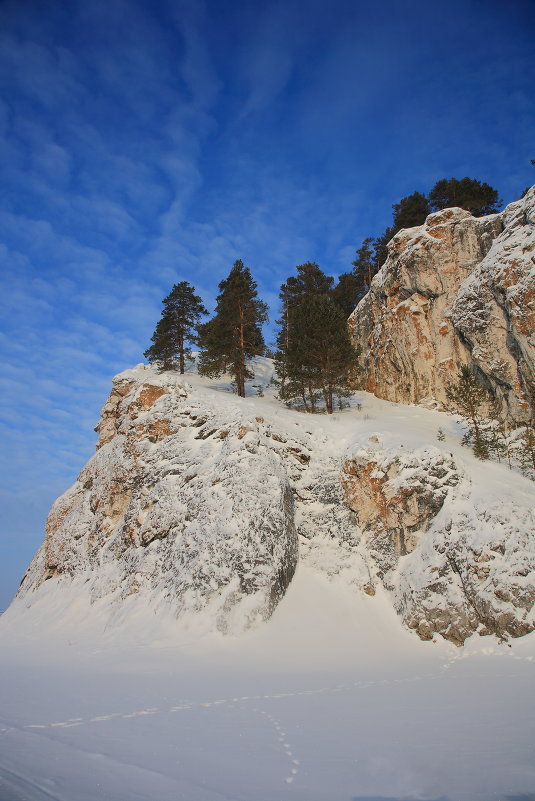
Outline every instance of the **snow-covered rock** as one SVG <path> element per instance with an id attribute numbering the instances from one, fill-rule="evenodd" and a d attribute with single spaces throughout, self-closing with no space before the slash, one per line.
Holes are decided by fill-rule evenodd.
<path id="1" fill-rule="evenodd" d="M 388 259 L 372 282 L 371 288 L 350 317 L 350 327 L 362 353 L 363 388 L 385 399 L 406 403 L 438 402 L 447 407 L 446 387 L 455 377 L 457 364 L 475 365 L 484 376 L 504 415 L 518 422 L 529 422 L 535 407 L 535 190 L 534 186 L 523 199 L 510 205 L 501 213 L 477 219 L 462 209 L 447 209 L 430 215 L 423 226 L 400 231 L 390 242 Z"/>
<path id="2" fill-rule="evenodd" d="M 117 376 L 97 430 L 100 435 L 97 452 L 83 469 L 75 485 L 56 501 L 49 515 L 46 540 L 23 582 L 22 593 L 53 577 L 87 576 L 93 600 L 107 595 L 117 611 L 128 596 L 139 592 L 152 602 L 171 603 L 177 610 L 199 611 L 209 605 L 218 629 L 233 630 L 270 615 L 291 580 L 297 562 L 297 537 L 294 520 L 294 501 L 287 476 L 277 452 L 265 444 L 269 436 L 260 418 L 247 420 L 218 413 L 217 406 L 200 406 L 190 386 L 172 374 L 160 375 L 139 370 Z"/>
<path id="3" fill-rule="evenodd" d="M 535 512 L 529 504 L 480 497 L 470 478 L 451 454 L 444 453 L 435 447 L 421 448 L 407 453 L 403 447 L 386 449 L 372 442 L 344 462 L 342 479 L 349 504 L 356 514 L 369 552 L 377 567 L 378 578 L 392 594 L 394 606 L 409 628 L 415 629 L 422 639 L 431 639 L 436 632 L 459 645 L 475 631 L 502 637 L 524 635 L 535 628 L 533 605 L 535 598 L 535 552 L 534 548 Z"/>
<path id="4" fill-rule="evenodd" d="M 504 466 L 480 464 L 468 453 L 468 463 L 446 448 L 424 446 L 443 417 L 436 412 L 396 407 L 363 394 L 361 401 L 381 418 L 382 434 L 372 433 L 377 421 L 357 408 L 332 417 L 306 415 L 281 408 L 272 397 L 240 399 L 196 374 L 184 377 L 139 366 L 118 376 L 102 412 L 97 449 L 72 488 L 57 500 L 48 517 L 46 539 L 25 576 L 10 617 L 44 599 L 67 597 L 76 585 L 105 614 L 109 625 L 122 625 L 135 604 L 164 617 L 199 615 L 215 630 L 237 633 L 270 617 L 285 595 L 299 562 L 361 597 L 387 594 L 400 617 L 425 640 L 437 633 L 458 644 L 475 631 L 518 637 L 535 627 L 530 611 L 535 596 L 529 574 L 535 566 L 533 541 L 534 517 L 526 498 L 527 479 L 512 474 L 506 492 L 495 491 L 509 474 Z"/>

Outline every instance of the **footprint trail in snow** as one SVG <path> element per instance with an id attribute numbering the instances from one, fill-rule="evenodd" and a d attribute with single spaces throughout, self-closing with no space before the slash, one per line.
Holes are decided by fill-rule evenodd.
<path id="1" fill-rule="evenodd" d="M 93 716 L 85 719 L 81 717 L 73 717 L 66 720 L 47 723 L 38 723 L 26 724 L 23 728 L 40 730 L 50 728 L 65 728 L 105 722 L 114 719 L 131 719 L 158 714 L 182 712 L 196 708 L 212 708 L 224 705 L 231 705 L 299 697 L 342 692 L 354 689 L 362 689 L 374 686 L 414 682 L 424 679 L 433 679 L 438 678 L 444 674 L 458 657 L 454 657 L 442 665 L 439 672 L 420 676 L 413 676 L 399 679 L 363 680 L 312 689 L 288 692 L 227 698 L 195 702 L 184 700 L 171 706 L 145 708 L 128 712 L 115 712 Z M 279 732 L 280 741 L 284 743 L 284 733 L 279 722 L 266 712 L 253 707 L 254 712 L 265 715 Z M 2 729 L 0 734 L 8 730 Z"/>

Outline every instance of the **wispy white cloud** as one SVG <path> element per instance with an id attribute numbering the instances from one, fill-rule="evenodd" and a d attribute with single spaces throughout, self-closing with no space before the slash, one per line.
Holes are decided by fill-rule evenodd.
<path id="1" fill-rule="evenodd" d="M 72 56 L 66 48 L 52 48 L 31 40 L 20 38 L 4 33 L 0 37 L 0 49 L 3 65 L 7 68 L 11 83 L 16 85 L 19 90 L 41 108 L 49 112 L 63 107 L 65 103 L 70 103 L 75 96 L 81 99 L 86 95 L 83 85 L 75 80 L 71 68 L 73 63 Z"/>
<path id="2" fill-rule="evenodd" d="M 179 66 L 180 73 L 189 91 L 193 107 L 202 112 L 210 112 L 222 88 L 222 81 L 218 76 L 211 59 L 210 49 L 204 33 L 207 22 L 207 4 L 201 0 L 190 1 L 184 0 L 170 0 L 164 4 L 168 12 L 183 40 L 185 48 L 183 58 Z"/>

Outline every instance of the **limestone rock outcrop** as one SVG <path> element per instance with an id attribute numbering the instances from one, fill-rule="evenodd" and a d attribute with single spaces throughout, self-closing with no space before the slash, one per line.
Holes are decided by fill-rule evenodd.
<path id="1" fill-rule="evenodd" d="M 533 606 L 535 599 L 535 553 L 534 549 L 535 511 L 532 504 L 481 498 L 469 477 L 452 456 L 432 446 L 407 453 L 402 447 L 386 449 L 380 445 L 379 436 L 344 461 L 342 479 L 349 506 L 355 511 L 367 551 L 377 567 L 376 576 L 392 594 L 394 606 L 408 627 L 415 630 L 422 639 L 431 639 L 436 632 L 456 644 L 462 644 L 472 633 L 493 634 L 503 638 L 521 636 L 535 629 Z"/>
<path id="2" fill-rule="evenodd" d="M 387 260 L 372 282 L 371 288 L 349 319 L 352 335 L 361 352 L 362 388 L 388 400 L 405 403 L 438 403 L 448 409 L 446 388 L 455 377 L 457 365 L 470 364 L 479 371 L 497 401 L 503 416 L 517 422 L 526 422 L 533 418 L 535 407 L 535 193 L 534 186 L 523 199 L 510 205 L 501 213 L 477 219 L 461 209 L 447 209 L 430 215 L 423 226 L 400 231 L 389 243 Z"/>
<path id="3" fill-rule="evenodd" d="M 93 599 L 108 597 L 117 610 L 128 595 L 145 592 L 151 603 L 172 603 L 177 611 L 199 611 L 209 606 L 220 631 L 238 630 L 256 619 L 268 618 L 288 587 L 297 562 L 297 536 L 294 519 L 294 502 L 287 475 L 276 452 L 265 445 L 262 423 L 254 419 L 245 426 L 240 415 L 218 415 L 217 408 L 201 406 L 189 387 L 175 375 L 158 376 L 155 372 L 145 382 L 143 369 L 118 377 L 103 411 L 96 454 L 82 470 L 75 485 L 56 501 L 48 517 L 46 541 L 22 583 L 22 595 L 53 577 L 70 578 L 86 574 Z"/>

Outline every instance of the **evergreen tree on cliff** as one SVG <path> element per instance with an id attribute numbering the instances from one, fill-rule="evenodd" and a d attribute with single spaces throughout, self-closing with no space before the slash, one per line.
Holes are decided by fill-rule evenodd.
<path id="1" fill-rule="evenodd" d="M 481 422 L 481 409 L 491 404 L 491 395 L 474 371 L 468 365 L 460 365 L 457 383 L 449 383 L 446 389 L 446 396 L 452 403 L 454 408 L 468 418 L 469 431 L 463 439 L 463 444 L 472 444 L 474 453 L 479 459 L 487 459 L 489 455 L 489 446 Z"/>
<path id="2" fill-rule="evenodd" d="M 198 342 L 198 328 L 201 316 L 209 314 L 202 302 L 201 298 L 195 294 L 195 288 L 184 281 L 174 285 L 170 294 L 162 301 L 164 309 L 151 340 L 153 344 L 144 354 L 149 362 L 158 364 L 162 370 L 169 370 L 174 369 L 178 366 L 182 375 L 185 370 L 185 360 L 191 358 L 191 350 L 187 343 L 193 344 Z"/>
<path id="3" fill-rule="evenodd" d="M 332 291 L 331 295 L 336 304 L 339 306 L 347 319 L 354 310 L 364 293 L 361 290 L 360 276 L 354 271 L 341 274 L 338 279 L 338 282 Z"/>
<path id="4" fill-rule="evenodd" d="M 326 410 L 330 415 L 333 411 L 333 396 L 347 394 L 349 376 L 356 363 L 356 352 L 351 343 L 345 315 L 332 298 L 325 294 L 306 297 L 295 310 L 293 317 L 293 330 L 286 356 L 286 367 L 289 385 L 309 388 L 309 399 L 313 399 L 314 391 L 318 391 L 323 396 Z M 306 397 L 302 394 L 305 408 L 307 408 Z"/>
<path id="5" fill-rule="evenodd" d="M 333 288 L 333 279 L 325 274 L 316 263 L 308 262 L 297 267 L 297 275 L 289 278 L 281 287 L 282 315 L 278 321 L 280 328 L 277 340 L 278 349 L 275 360 L 279 382 L 279 397 L 287 402 L 300 397 L 305 411 L 315 411 L 317 402 L 323 396 L 327 413 L 332 413 L 334 396 L 346 395 L 349 375 L 356 362 L 356 354 L 350 340 L 347 325 L 347 316 L 355 307 L 357 298 L 355 273 L 342 276 L 337 287 Z"/>
<path id="6" fill-rule="evenodd" d="M 356 250 L 356 259 L 352 262 L 353 271 L 340 275 L 338 283 L 331 293 L 334 300 L 342 309 L 347 317 L 352 313 L 360 301 L 368 292 L 373 278 L 378 269 L 374 249 L 375 245 L 373 238 L 369 237 L 363 240 L 361 247 Z"/>
<path id="7" fill-rule="evenodd" d="M 374 240 L 369 236 L 363 240 L 361 247 L 357 249 L 352 272 L 340 274 L 337 284 L 332 291 L 331 296 L 343 311 L 347 318 L 354 310 L 360 301 L 368 292 L 373 278 L 378 270 L 374 253 Z"/>
<path id="8" fill-rule="evenodd" d="M 252 278 L 249 268 L 245 267 L 242 261 L 237 260 L 227 278 L 220 283 L 215 315 L 211 320 L 199 327 L 200 345 L 204 350 L 199 359 L 199 374 L 211 377 L 218 377 L 226 371 L 233 376 L 239 396 L 245 397 L 245 380 L 254 376 L 247 366 L 248 360 L 264 353 L 265 345 L 260 325 L 267 320 L 267 305 L 257 298 L 257 284 Z"/>
<path id="9" fill-rule="evenodd" d="M 383 234 L 374 240 L 374 257 L 373 262 L 376 273 L 386 260 L 388 253 L 387 248 L 387 244 L 397 232 L 403 229 L 422 225 L 431 210 L 427 197 L 419 192 L 415 192 L 410 195 L 401 199 L 398 203 L 392 205 L 393 215 L 393 220 L 392 225 L 387 228 Z"/>
<path id="10" fill-rule="evenodd" d="M 363 240 L 361 247 L 356 252 L 356 258 L 352 263 L 354 271 L 358 278 L 359 288 L 359 300 L 368 292 L 373 278 L 377 271 L 373 250 L 373 240 L 370 236 Z"/>
<path id="11" fill-rule="evenodd" d="M 502 206 L 502 202 L 498 197 L 498 192 L 486 183 L 482 183 L 476 180 L 466 177 L 460 180 L 452 178 L 439 180 L 429 193 L 429 203 L 432 210 L 436 211 L 451 207 L 460 207 L 470 212 L 477 217 L 498 212 Z"/>
<path id="12" fill-rule="evenodd" d="M 325 274 L 316 262 L 307 262 L 296 267 L 297 276 L 290 276 L 281 287 L 279 296 L 282 303 L 282 311 L 281 318 L 277 321 L 281 327 L 277 340 L 279 349 L 284 351 L 288 346 L 292 322 L 292 312 L 305 298 L 330 293 L 333 285 L 333 279 Z"/>
<path id="13" fill-rule="evenodd" d="M 415 192 L 404 198 L 398 203 L 393 205 L 393 235 L 403 229 L 422 225 L 430 212 L 430 207 L 429 202 L 426 196 L 419 192 Z"/>
<path id="14" fill-rule="evenodd" d="M 388 252 L 387 245 L 397 231 L 391 226 L 386 228 L 384 232 L 380 236 L 373 240 L 374 255 L 373 256 L 374 269 L 377 273 L 385 262 L 388 256 Z"/>
<path id="15" fill-rule="evenodd" d="M 279 296 L 281 300 L 282 308 L 281 317 L 277 322 L 280 328 L 277 338 L 277 351 L 275 357 L 275 365 L 280 387 L 279 393 L 282 400 L 298 395 L 305 399 L 307 392 L 313 409 L 315 405 L 315 395 L 311 384 L 304 373 L 290 381 L 287 371 L 287 354 L 290 343 L 294 337 L 293 320 L 296 309 L 307 298 L 328 294 L 332 291 L 333 279 L 325 274 L 315 262 L 307 262 L 296 267 L 297 275 L 289 277 L 281 287 Z M 304 402 L 306 408 L 306 400 Z"/>

